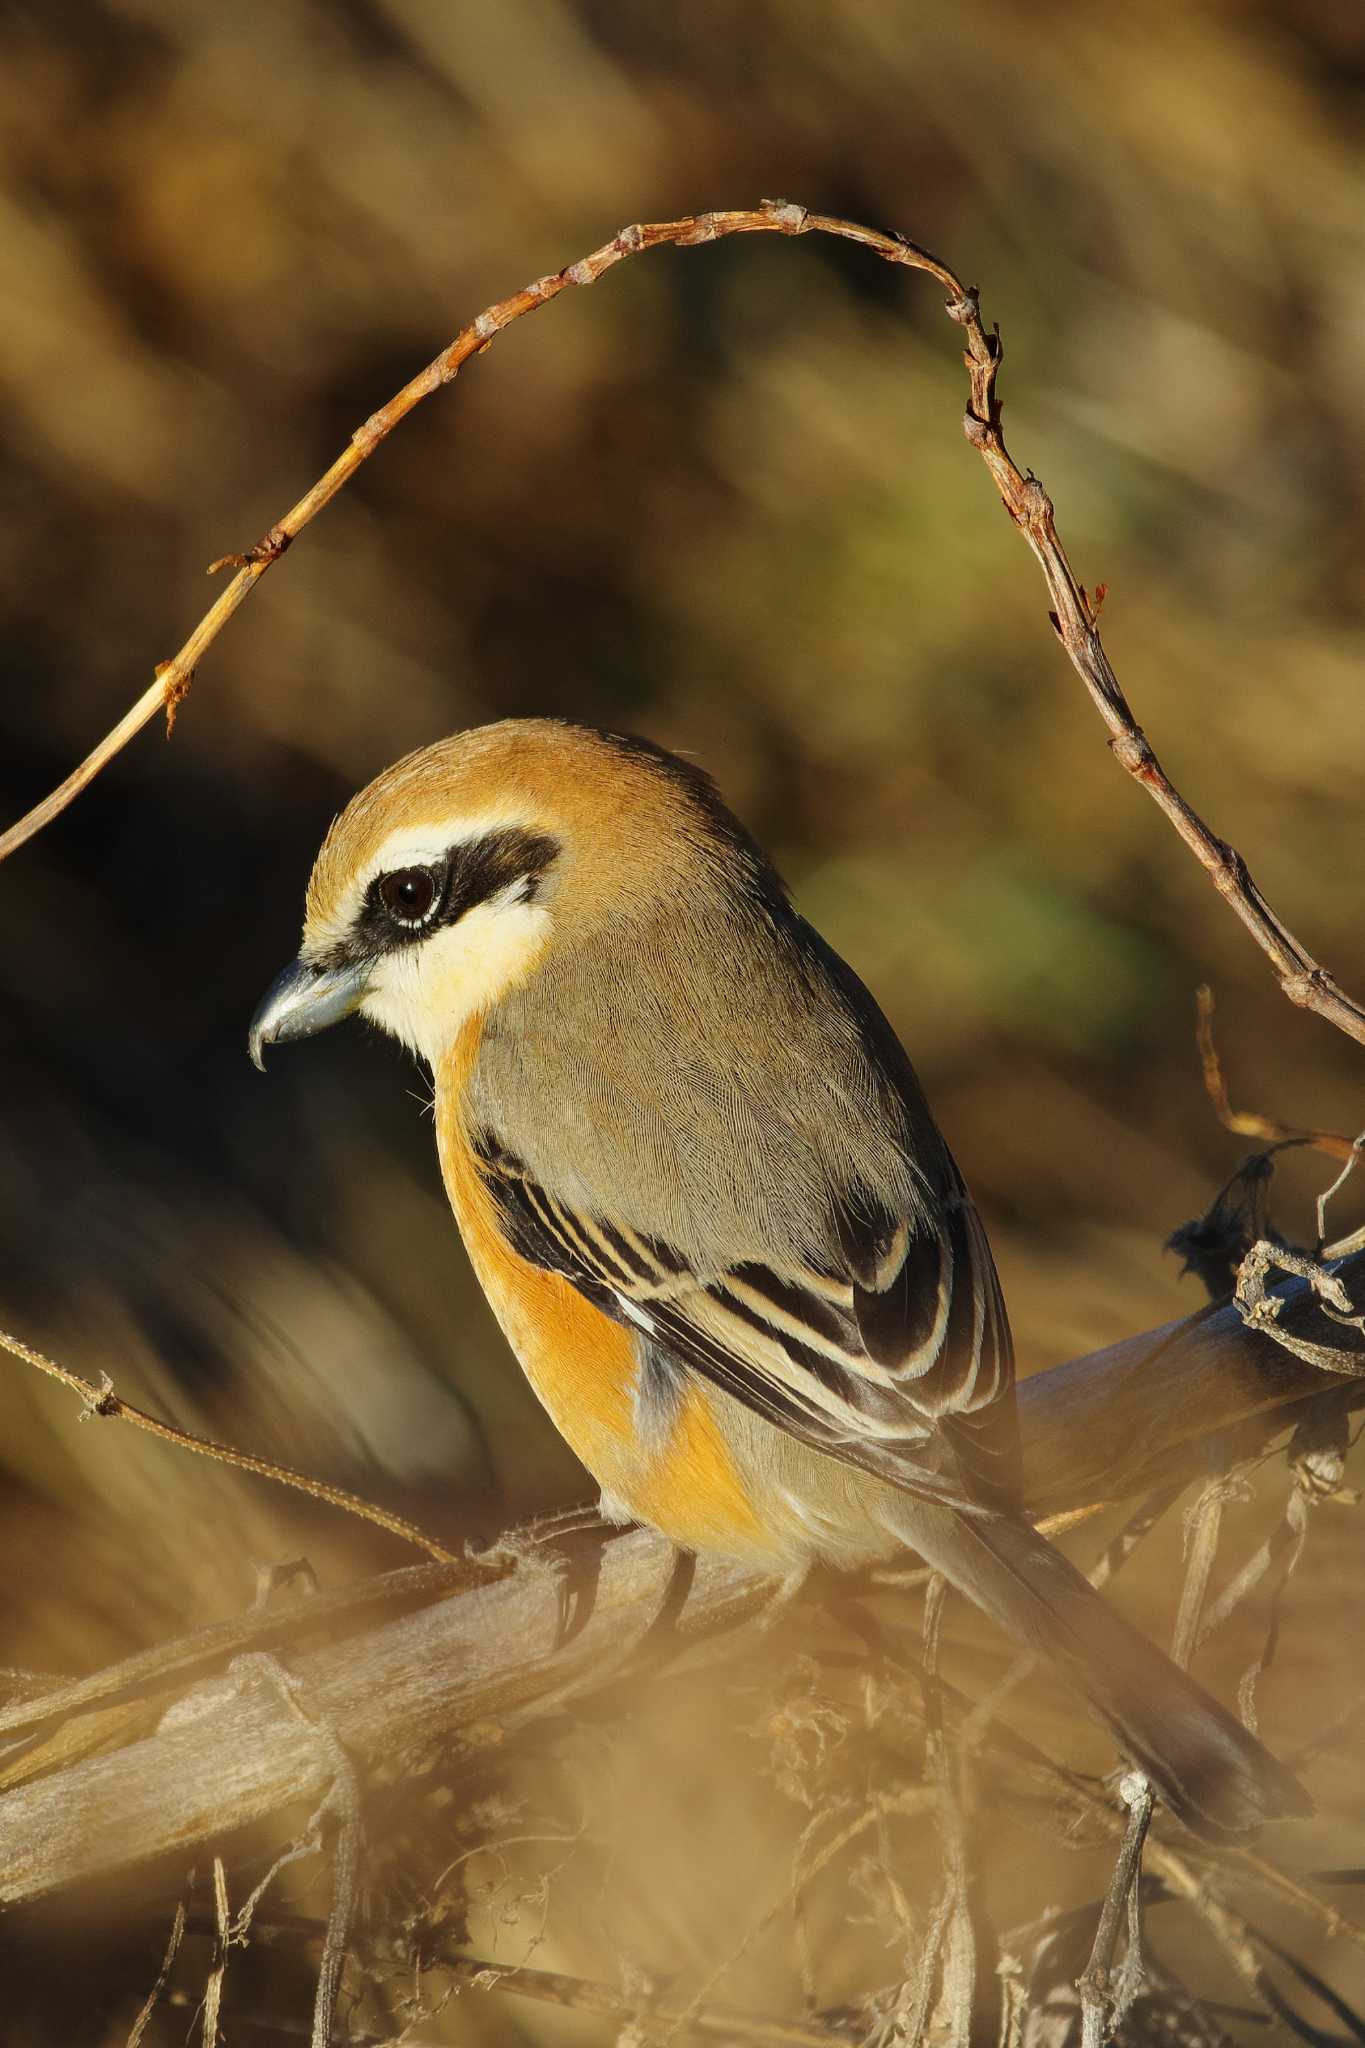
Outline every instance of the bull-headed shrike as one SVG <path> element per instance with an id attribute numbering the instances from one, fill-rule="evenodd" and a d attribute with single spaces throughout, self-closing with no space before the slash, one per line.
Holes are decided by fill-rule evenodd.
<path id="1" fill-rule="evenodd" d="M 507 1339 L 554 1423 L 600 1485 L 607 1515 L 650 1524 L 682 1548 L 721 1553 L 787 1578 L 817 1559 L 850 1568 L 909 1548 L 1084 1694 L 1177 1815 L 1215 1841 L 1242 1836 L 1265 1819 L 1311 1810 L 1298 1782 L 1241 1724 L 1114 1610 L 1023 1515 L 1011 1335 L 982 1223 L 897 1038 L 861 981 L 794 909 L 772 865 L 700 771 L 648 743 L 564 722 L 513 720 L 460 734 L 406 757 L 357 795 L 326 836 L 309 884 L 302 952 L 268 992 L 251 1026 L 251 1049 L 312 1034 L 359 1010 L 430 1064 L 443 1180 L 471 1261 Z"/>

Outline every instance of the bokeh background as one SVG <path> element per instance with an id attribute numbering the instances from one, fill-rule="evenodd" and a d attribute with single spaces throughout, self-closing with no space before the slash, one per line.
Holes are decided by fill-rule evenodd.
<path id="1" fill-rule="evenodd" d="M 310 857 L 346 796 L 401 752 L 455 728 L 510 714 L 554 713 L 636 729 L 698 758 L 780 860 L 800 903 L 871 984 L 906 1040 L 991 1225 L 1027 1370 L 1198 1306 L 1162 1240 L 1205 1205 L 1244 1151 L 1207 1109 L 1193 1043 L 1193 989 L 1209 979 L 1237 1101 L 1350 1133 L 1364 1123 L 1361 1050 L 1289 1006 L 1229 910 L 1106 750 L 1100 725 L 1051 637 L 1039 575 L 959 431 L 965 381 L 936 289 L 833 243 L 758 238 L 636 259 L 517 326 L 391 439 L 263 584 L 211 652 L 169 744 L 154 727 L 0 877 L 0 1316 L 25 1336 L 178 1419 L 355 1486 L 458 1539 L 585 1492 L 505 1355 L 451 1232 L 416 1070 L 356 1027 L 249 1068 L 244 1027 L 260 992 L 294 949 Z M 0 800 L 6 822 L 43 794 L 121 713 L 213 597 L 205 564 L 256 539 L 329 463 L 354 428 L 485 304 L 592 249 L 622 224 L 778 195 L 910 233 L 975 281 L 1004 334 L 1006 433 L 1051 490 L 1078 574 L 1109 586 L 1103 626 L 1118 672 L 1170 771 L 1317 955 L 1361 991 L 1360 779 L 1365 750 L 1365 18 L 1353 0 L 1152 0 L 1120 11 L 1050 0 L 915 9 L 884 0 L 638 7 L 621 0 L 330 0 L 20 0 L 0 29 L 0 586 L 6 670 Z M 252 1569 L 302 1546 L 332 1574 L 400 1561 L 392 1544 L 77 1414 L 70 1396 L 5 1363 L 0 1660 L 77 1671 L 250 1600 Z M 700 1850 L 675 1933 L 694 1963 L 722 1901 Z M 1281 1179 L 1280 1223 L 1304 1238 L 1324 1162 L 1291 1158 Z M 1349 1598 L 1361 1546 L 1345 1515 L 1324 1546 L 1323 1602 Z M 574 2021 L 530 2017 L 526 2039 L 561 2038 Z"/>

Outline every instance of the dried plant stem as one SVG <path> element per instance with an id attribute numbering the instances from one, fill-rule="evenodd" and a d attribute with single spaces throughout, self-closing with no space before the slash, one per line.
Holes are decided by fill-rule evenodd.
<path id="1" fill-rule="evenodd" d="M 332 1901 L 325 1927 L 315 1995 L 311 2048 L 330 2048 L 359 1887 L 363 1838 L 360 1784 L 354 1764 L 328 1721 L 304 1708 L 299 1683 L 272 1655 L 258 1653 L 236 1660 L 231 1673 L 239 1684 L 258 1674 L 315 1741 L 330 1774 L 330 1782 L 297 1849 L 315 1847 L 321 1853 L 328 1821 L 335 1828 L 335 1846 L 332 1858 Z M 264 1886 L 252 1894 L 235 1923 L 244 1938 Z M 266 1878 L 268 1884 L 286 1860 L 281 1857 Z M 225 1925 L 223 1941 L 225 1947 L 230 1935 Z"/>
<path id="2" fill-rule="evenodd" d="M 264 1477 L 371 1522 L 444 1564 L 455 1565 L 463 1561 L 402 1517 L 345 1490 L 262 1457 L 205 1438 L 154 1417 L 118 1395 L 106 1374 L 98 1385 L 1 1329 L 0 1348 L 58 1381 L 82 1396 L 86 1415 L 125 1421 L 180 1448 Z"/>
<path id="3" fill-rule="evenodd" d="M 1161 1879 L 1172 1895 L 1184 1901 L 1201 1920 L 1259 2006 L 1274 2020 L 1278 2020 L 1300 2039 L 1323 2048 L 1339 2048 L 1338 2037 L 1324 2035 L 1293 2010 L 1268 1974 L 1262 1955 L 1268 1946 L 1241 1915 L 1216 1897 L 1205 1876 L 1190 1861 L 1154 1836 L 1146 1845 L 1146 1860 L 1152 1873 Z"/>
<path id="4" fill-rule="evenodd" d="M 155 2009 L 165 1989 L 186 1929 L 186 1913 L 183 1901 L 177 1903 L 166 1950 L 156 1979 L 130 2030 L 125 2048 L 139 2048 Z"/>
<path id="5" fill-rule="evenodd" d="M 646 2020 L 653 2026 L 731 2042 L 751 2043 L 759 2048 L 847 2048 L 850 2034 L 808 2021 L 789 2021 L 726 2007 L 679 2005 L 651 2000 L 645 2005 L 609 1984 L 565 1973 L 478 1959 L 437 1949 L 431 1956 L 431 1967 L 451 1977 L 464 1988 L 484 1994 L 508 1994 L 629 2023 Z M 325 1940 L 326 1926 L 317 1920 L 295 1915 L 280 1915 L 255 1923 L 254 1936 L 263 1943 Z M 368 1957 L 373 1945 L 360 1937 L 355 1944 L 361 1954 Z"/>
<path id="6" fill-rule="evenodd" d="M 1320 1875 L 1306 1883 L 1279 1869 L 1252 1850 L 1235 1850 L 1226 1868 L 1271 1893 L 1313 1922 L 1326 1940 L 1342 1939 L 1357 1949 L 1365 1950 L 1365 1926 L 1344 1916 L 1327 1900 L 1320 1898 L 1310 1887 L 1311 1882 L 1322 1882 Z M 1216 1882 L 1218 1873 L 1211 1871 L 1211 1881 Z"/>
<path id="7" fill-rule="evenodd" d="M 942 1614 L 948 1584 L 937 1572 L 929 1580 L 924 1603 L 922 1672 L 925 1721 L 925 1778 L 933 1786 L 943 1869 L 943 1891 L 922 1950 L 919 1987 L 913 2025 L 906 2028 L 907 2048 L 916 2048 L 924 2036 L 936 1976 L 941 1983 L 935 2017 L 935 2036 L 951 2048 L 970 2048 L 977 2014 L 977 1944 L 970 1897 L 970 1867 L 960 1765 L 961 1747 L 951 1748 L 945 1728 L 939 1658 Z"/>
<path id="8" fill-rule="evenodd" d="M 219 2048 L 220 2036 L 219 2022 L 229 1946 L 231 1942 L 230 1917 L 225 1865 L 220 1855 L 213 1858 L 214 1920 L 214 1948 L 202 2003 L 201 2024 L 201 2048 Z"/>
<path id="9" fill-rule="evenodd" d="M 1128 1812 L 1128 1819 L 1086 1967 L 1076 1984 L 1082 2000 L 1082 2048 L 1100 2048 L 1121 2022 L 1140 1978 L 1139 1893 L 1142 1854 L 1155 1804 L 1151 1787 L 1141 1772 L 1125 1775 L 1121 1789 Z M 1128 1953 L 1118 1992 L 1112 1990 L 1113 1966 L 1121 1925 L 1126 1912 L 1129 1920 Z"/>
<path id="10" fill-rule="evenodd" d="M 1220 1475 L 1209 1482 L 1186 1517 L 1186 1568 L 1171 1649 L 1172 1660 L 1182 1668 L 1188 1666 L 1199 1636 L 1200 1620 L 1220 1537 L 1223 1507 L 1228 1497 L 1230 1482 L 1226 1475 Z"/>
<path id="11" fill-rule="evenodd" d="M 1264 1140 L 1272 1144 L 1303 1143 L 1347 1165 L 1356 1159 L 1356 1142 L 1343 1134 L 1287 1124 L 1257 1112 L 1237 1111 L 1232 1108 L 1222 1062 L 1214 1034 L 1215 1000 L 1211 989 L 1205 984 L 1196 989 L 1196 1037 L 1205 1089 L 1218 1121 L 1233 1134 Z"/>
<path id="12" fill-rule="evenodd" d="M 833 1861 L 869 1830 L 883 1828 L 891 1818 L 920 1817 L 937 1803 L 934 1787 L 915 1783 L 882 1793 L 875 1793 L 853 1818 L 842 1825 L 806 1863 L 801 1861 L 816 1822 L 803 1835 L 793 1879 L 708 1974 L 671 2030 L 685 2033 L 696 2014 L 709 2004 L 713 1991 L 787 1909 L 798 1906 L 804 1893 Z"/>
<path id="13" fill-rule="evenodd" d="M 651 2003 L 642 2016 L 637 2004 L 606 1984 L 530 1968 L 507 1968 L 455 1957 L 441 1965 L 470 1988 L 524 1996 L 625 2021 L 646 2017 L 656 2025 L 677 2026 L 679 2031 L 727 2041 L 752 2043 L 758 2048 L 847 2048 L 850 2035 L 808 2022 L 779 2020 L 725 2008 L 685 2008 Z"/>
<path id="14" fill-rule="evenodd" d="M 1288 997 L 1365 1044 L 1365 1011 L 1343 992 L 1279 919 L 1255 884 L 1241 853 L 1216 836 L 1170 782 L 1125 698 L 1099 637 L 1098 606 L 1075 576 L 1057 533 L 1052 502 L 1033 474 L 1021 472 L 1006 448 L 996 387 L 1003 353 L 998 330 L 986 331 L 977 292 L 927 251 L 905 239 L 784 202 L 764 201 L 757 208 L 702 213 L 672 221 L 630 225 L 588 256 L 489 307 L 356 432 L 323 477 L 251 549 L 211 565 L 236 567 L 234 580 L 128 713 L 72 775 L 0 838 L 1 860 L 58 815 L 114 755 L 162 708 L 171 720 L 202 656 L 258 581 L 395 427 L 423 400 L 449 382 L 505 328 L 573 286 L 589 285 L 628 256 L 660 246 L 692 247 L 741 233 L 828 234 L 855 242 L 888 262 L 933 276 L 948 295 L 947 312 L 963 331 L 970 397 L 963 428 L 991 474 L 1002 501 L 1037 559 L 1048 587 L 1055 631 L 1108 729 L 1114 758 L 1146 789 L 1265 953 Z"/>

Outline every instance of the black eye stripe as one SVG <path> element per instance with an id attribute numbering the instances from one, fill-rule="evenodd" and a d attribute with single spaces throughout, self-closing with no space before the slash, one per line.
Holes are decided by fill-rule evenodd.
<path id="1" fill-rule="evenodd" d="M 436 931 L 452 926 L 475 907 L 520 881 L 523 885 L 517 901 L 533 901 L 542 878 L 560 851 L 558 842 L 546 834 L 510 828 L 450 847 L 443 861 L 386 870 L 372 881 L 350 939 L 339 952 L 346 958 L 371 956 L 423 941 Z"/>
<path id="2" fill-rule="evenodd" d="M 558 842 L 546 834 L 508 828 L 449 849 L 450 885 L 437 923 L 451 925 L 471 909 L 523 879 L 528 885 L 520 900 L 531 900 L 542 876 L 560 852 Z"/>

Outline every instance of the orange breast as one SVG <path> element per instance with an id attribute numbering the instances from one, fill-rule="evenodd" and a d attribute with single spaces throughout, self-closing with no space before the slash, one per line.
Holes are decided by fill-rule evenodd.
<path id="1" fill-rule="evenodd" d="M 477 1018 L 467 1025 L 436 1073 L 436 1127 L 443 1178 L 469 1257 L 494 1313 L 534 1390 L 564 1438 L 606 1493 L 617 1498 L 634 1518 L 653 1526 L 684 1548 L 742 1554 L 763 1547 L 762 1529 L 718 1424 L 705 1385 L 690 1381 L 668 1434 L 647 1448 L 641 1443 L 635 1420 L 635 1391 L 639 1362 L 634 1337 L 577 1292 L 567 1280 L 527 1263 L 507 1243 L 468 1142 L 463 1111 L 464 1090 L 478 1053 L 481 1027 Z"/>

